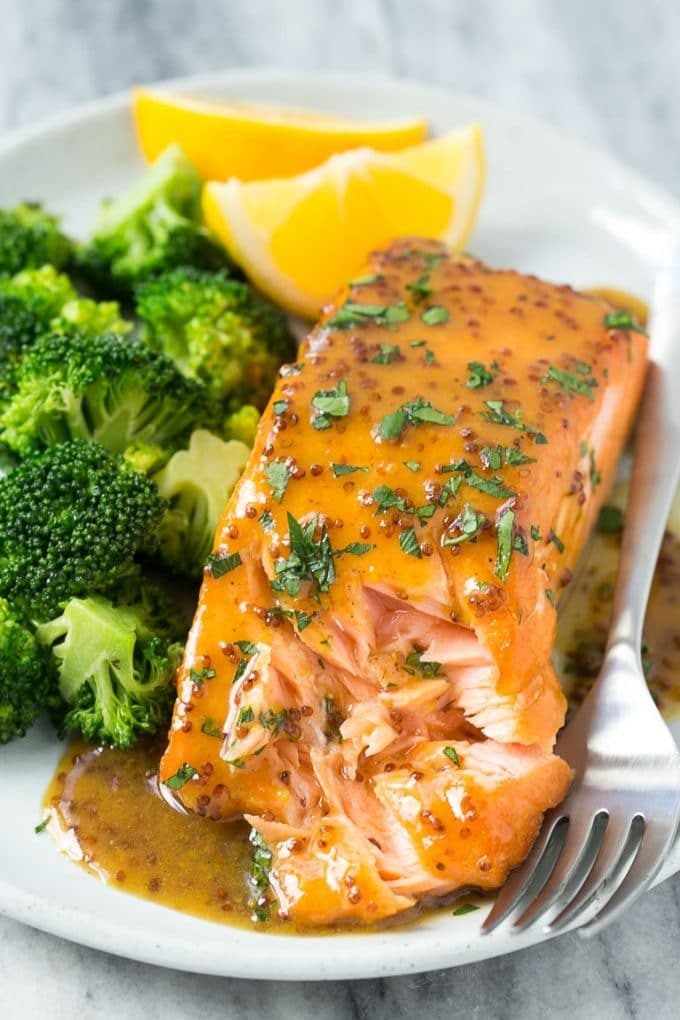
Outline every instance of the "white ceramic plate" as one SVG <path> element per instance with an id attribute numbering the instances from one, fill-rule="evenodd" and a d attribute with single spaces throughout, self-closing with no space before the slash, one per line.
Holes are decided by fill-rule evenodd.
<path id="1" fill-rule="evenodd" d="M 421 113 L 437 132 L 478 119 L 484 127 L 488 151 L 488 186 L 472 249 L 486 260 L 578 286 L 609 284 L 648 297 L 658 255 L 657 233 L 672 224 L 680 227 L 680 203 L 611 159 L 540 124 L 481 101 L 414 84 L 373 77 L 248 71 L 219 74 L 171 84 L 207 94 L 246 100 L 325 109 L 346 115 L 389 118 Z M 0 912 L 50 932 L 116 954 L 170 967 L 222 975 L 280 979 L 358 978 L 424 971 L 505 953 L 544 939 L 540 931 L 517 937 L 500 931 L 484 938 L 478 934 L 483 911 L 457 917 L 445 909 L 413 926 L 379 933 L 300 938 L 240 930 L 195 919 L 111 889 L 58 855 L 48 835 L 35 836 L 41 798 L 62 748 L 47 726 L 38 726 L 25 740 L 0 750 L 2 769 L 2 810 L 0 814 Z M 134 138 L 127 94 L 90 105 L 37 128 L 0 140 L 0 206 L 25 198 L 38 198 L 65 215 L 67 227 L 77 233 L 87 231 L 100 198 L 126 187 L 142 169 Z M 679 854 L 666 868 L 663 878 L 680 868 Z"/>

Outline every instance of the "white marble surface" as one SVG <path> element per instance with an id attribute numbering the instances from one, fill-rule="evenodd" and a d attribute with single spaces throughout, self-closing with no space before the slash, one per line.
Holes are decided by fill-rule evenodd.
<path id="1" fill-rule="evenodd" d="M 680 191 L 680 4 L 673 0 L 0 0 L 0 132 L 135 82 L 225 67 L 267 65 L 296 68 L 380 71 L 419 78 L 488 97 L 539 116 L 611 150 L 670 189 Z M 569 1017 L 603 1020 L 667 1020 L 680 1012 L 680 880 L 680 876 L 650 893 L 628 918 L 591 943 L 572 935 L 498 960 L 418 977 L 330 984 L 279 984 L 198 977 L 129 962 L 67 943 L 0 917 L 0 1007 L 3 1017 L 96 1018 L 277 1018 L 449 1018 L 535 1020 Z"/>

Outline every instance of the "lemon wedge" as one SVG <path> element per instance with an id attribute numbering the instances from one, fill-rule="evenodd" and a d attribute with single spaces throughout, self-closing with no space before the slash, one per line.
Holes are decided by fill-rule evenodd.
<path id="1" fill-rule="evenodd" d="M 318 165 L 334 154 L 364 145 L 382 151 L 396 151 L 420 142 L 427 136 L 427 124 L 421 117 L 383 123 L 337 118 L 326 114 L 218 101 L 137 88 L 133 97 L 133 110 L 138 138 L 143 154 L 148 161 L 153 161 L 172 143 L 179 144 L 204 178 L 218 180 L 236 177 L 247 181 L 296 175 Z"/>
<path id="2" fill-rule="evenodd" d="M 474 225 L 484 183 L 484 154 L 482 132 L 476 124 L 394 154 L 385 154 L 364 148 L 331 157 L 325 164 L 293 178 L 246 183 L 235 179 L 225 183 L 209 182 L 203 188 L 204 220 L 256 285 L 278 304 L 289 311 L 313 319 L 338 290 L 362 266 L 371 251 L 401 236 L 423 236 L 443 241 L 454 249 L 464 247 Z"/>

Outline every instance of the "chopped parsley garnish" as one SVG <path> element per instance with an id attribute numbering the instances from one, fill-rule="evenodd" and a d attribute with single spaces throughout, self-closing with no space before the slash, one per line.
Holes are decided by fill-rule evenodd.
<path id="1" fill-rule="evenodd" d="M 425 363 L 429 366 L 435 364 L 435 355 L 433 351 L 428 348 L 425 353 Z"/>
<path id="2" fill-rule="evenodd" d="M 281 607 L 273 607 L 267 612 L 271 615 L 276 616 L 281 616 L 294 621 L 300 633 L 311 624 L 317 613 L 308 614 L 300 610 L 286 610 Z"/>
<path id="3" fill-rule="evenodd" d="M 203 720 L 200 731 L 209 736 L 220 739 L 224 736 L 223 732 L 217 725 L 212 718 L 208 717 Z"/>
<path id="4" fill-rule="evenodd" d="M 466 484 L 482 492 L 499 499 L 506 499 L 514 495 L 513 490 L 507 488 L 503 483 L 502 479 L 496 477 L 487 479 L 475 473 L 472 469 L 471 465 L 465 460 L 460 460 L 449 465 L 445 465 L 443 470 L 459 472 L 463 475 Z"/>
<path id="5" fill-rule="evenodd" d="M 275 561 L 274 567 L 277 576 L 271 583 L 273 590 L 283 592 L 294 598 L 299 594 L 303 583 L 309 582 L 311 586 L 311 595 L 318 599 L 318 594 L 328 591 L 336 576 L 334 562 L 335 557 L 345 554 L 361 556 L 374 549 L 374 545 L 359 542 L 351 543 L 341 549 L 333 550 L 325 526 L 319 530 L 319 518 L 316 514 L 304 527 L 288 512 L 290 552 L 288 558 L 280 558 Z M 308 625 L 311 620 L 311 616 L 304 625 Z"/>
<path id="6" fill-rule="evenodd" d="M 513 531 L 515 515 L 513 510 L 506 510 L 501 516 L 496 526 L 497 538 L 497 555 L 494 572 L 500 580 L 506 580 L 508 574 L 511 556 L 513 548 Z"/>
<path id="7" fill-rule="evenodd" d="M 244 640 L 241 640 L 234 642 L 239 649 L 244 654 L 251 656 L 257 653 L 258 649 L 257 645 L 251 642 Z"/>
<path id="8" fill-rule="evenodd" d="M 486 446 L 481 449 L 480 453 L 480 457 L 483 467 L 487 469 L 498 470 L 504 465 L 519 465 L 529 463 L 536 463 L 535 459 L 528 456 L 514 446 L 505 447 L 498 445 L 494 447 Z"/>
<path id="9" fill-rule="evenodd" d="M 259 522 L 262 526 L 263 530 L 268 531 L 274 526 L 274 519 L 272 515 L 269 511 L 265 510 L 259 517 Z"/>
<path id="10" fill-rule="evenodd" d="M 282 591 L 294 598 L 298 595 L 304 582 L 310 582 L 314 596 L 328 591 L 335 578 L 334 555 L 326 527 L 319 529 L 319 518 L 317 514 L 303 527 L 289 512 L 287 516 L 289 531 L 290 553 L 287 559 L 280 558 L 275 561 L 276 578 L 272 582 L 272 588 L 276 591 Z M 320 536 L 315 537 L 318 531 Z"/>
<path id="11" fill-rule="evenodd" d="M 182 788 L 193 778 L 198 775 L 198 771 L 190 764 L 184 763 L 175 774 L 164 780 L 164 785 L 173 790 L 178 790 Z"/>
<path id="12" fill-rule="evenodd" d="M 405 657 L 405 668 L 408 673 L 412 675 L 418 675 L 426 679 L 434 678 L 439 674 L 441 667 L 441 663 L 430 661 L 422 661 L 424 650 L 415 648 Z"/>
<path id="13" fill-rule="evenodd" d="M 270 708 L 259 713 L 258 720 L 265 729 L 272 731 L 274 735 L 278 735 L 288 716 L 288 709 L 275 710 Z"/>
<path id="14" fill-rule="evenodd" d="M 276 415 L 281 415 L 285 413 L 288 409 L 288 401 L 284 399 L 273 402 L 273 410 Z"/>
<path id="15" fill-rule="evenodd" d="M 386 512 L 391 509 L 396 509 L 402 512 L 406 512 L 406 498 L 398 496 L 394 490 L 385 485 L 381 485 L 373 491 L 373 497 L 376 503 L 375 515 Z"/>
<path id="16" fill-rule="evenodd" d="M 226 555 L 220 554 L 209 554 L 207 561 L 206 566 L 212 577 L 218 579 L 240 566 L 242 562 L 240 554 L 236 553 Z"/>
<path id="17" fill-rule="evenodd" d="M 564 553 L 565 547 L 564 543 L 556 533 L 551 528 L 549 535 L 549 541 L 553 543 L 556 547 L 560 554 Z"/>
<path id="18" fill-rule="evenodd" d="M 200 670 L 192 669 L 190 670 L 189 677 L 190 681 L 195 684 L 200 686 L 205 680 L 214 678 L 217 676 L 215 669 L 209 668 L 201 668 Z"/>
<path id="19" fill-rule="evenodd" d="M 236 724 L 238 726 L 245 725 L 255 720 L 254 712 L 251 706 L 245 706 L 240 709 Z"/>
<path id="20" fill-rule="evenodd" d="M 284 462 L 279 461 L 267 464 L 264 471 L 267 480 L 272 489 L 272 498 L 277 502 L 281 502 L 286 490 L 291 474 L 289 466 Z"/>
<path id="21" fill-rule="evenodd" d="M 422 558 L 422 554 L 418 540 L 414 528 L 409 528 L 400 534 L 399 544 L 403 552 L 416 558 Z"/>
<path id="22" fill-rule="evenodd" d="M 525 454 L 516 447 L 512 446 L 508 447 L 502 448 L 502 454 L 505 464 L 510 465 L 518 465 L 530 463 L 536 463 L 536 459 Z"/>
<path id="23" fill-rule="evenodd" d="M 480 909 L 478 905 L 471 903 L 464 903 L 453 910 L 452 916 L 463 916 L 469 913 L 474 912 Z"/>
<path id="24" fill-rule="evenodd" d="M 556 601 L 554 593 L 552 589 L 546 587 L 545 592 L 546 597 L 552 606 L 556 609 Z"/>
<path id="25" fill-rule="evenodd" d="M 34 828 L 34 833 L 39 834 L 45 831 L 49 823 L 51 815 L 48 813 Z"/>
<path id="26" fill-rule="evenodd" d="M 419 521 L 424 521 L 431 518 L 436 511 L 436 505 L 429 503 L 416 507 L 415 513 Z"/>
<path id="27" fill-rule="evenodd" d="M 496 470 L 500 469 L 503 463 L 503 448 L 497 445 L 496 447 L 484 446 L 480 452 L 480 457 L 483 467 L 487 469 Z"/>
<path id="28" fill-rule="evenodd" d="M 379 431 L 382 438 L 389 440 L 399 438 L 407 424 L 415 426 L 425 423 L 443 426 L 455 424 L 455 416 L 448 415 L 436 408 L 429 401 L 418 399 L 402 405 L 395 411 L 385 416 L 380 423 Z"/>
<path id="29" fill-rule="evenodd" d="M 251 878 L 255 886 L 259 889 L 264 890 L 269 884 L 269 871 L 272 858 L 272 854 L 264 840 L 257 830 L 252 830 L 249 839 L 250 842 L 253 847 L 253 867 L 251 870 Z"/>
<path id="30" fill-rule="evenodd" d="M 307 628 L 312 622 L 316 614 L 309 614 L 302 611 L 294 611 L 294 616 L 296 625 L 299 632 L 301 632 Z"/>
<path id="31" fill-rule="evenodd" d="M 247 641 L 237 641 L 235 643 L 244 656 L 238 664 L 234 674 L 233 683 L 237 683 L 242 677 L 246 671 L 250 660 L 258 651 L 257 645 Z"/>
<path id="32" fill-rule="evenodd" d="M 329 695 L 324 695 L 323 704 L 326 720 L 324 730 L 324 734 L 329 741 L 336 742 L 341 742 L 341 738 L 340 727 L 344 721 L 344 717 L 337 706 L 333 697 Z"/>
<path id="33" fill-rule="evenodd" d="M 401 357 L 400 346 L 387 343 L 381 343 L 379 352 L 374 357 L 370 359 L 372 363 L 379 364 L 390 364 Z"/>
<path id="34" fill-rule="evenodd" d="M 513 550 L 517 551 L 526 556 L 529 554 L 528 545 L 523 534 L 518 530 L 515 534 L 513 540 Z"/>
<path id="35" fill-rule="evenodd" d="M 353 555 L 362 556 L 376 548 L 375 544 L 356 542 L 349 544 L 345 547 L 336 551 L 335 555 L 341 555 L 344 553 L 348 553 Z"/>
<path id="36" fill-rule="evenodd" d="M 410 471 L 414 473 L 419 472 L 422 468 L 422 463 L 415 461 L 409 461 L 411 460 L 402 462 L 408 469 Z"/>
<path id="37" fill-rule="evenodd" d="M 475 361 L 470 361 L 467 366 L 470 373 L 466 383 L 467 388 L 474 389 L 483 388 L 491 384 L 497 376 L 487 370 L 483 363 Z"/>
<path id="38" fill-rule="evenodd" d="M 409 346 L 412 348 L 418 348 L 422 347 L 426 345 L 427 341 L 423 339 L 418 339 L 410 342 Z"/>
<path id="39" fill-rule="evenodd" d="M 530 527 L 530 532 L 531 538 L 535 541 L 540 541 L 541 539 L 540 529 L 535 525 L 532 524 Z"/>
<path id="40" fill-rule="evenodd" d="M 237 759 L 226 760 L 226 763 L 231 766 L 238 769 L 243 769 L 247 766 L 244 760 L 240 758 L 235 758 Z"/>
<path id="41" fill-rule="evenodd" d="M 379 318 L 384 314 L 385 306 L 365 303 L 352 302 L 348 302 L 338 310 L 333 318 L 326 323 L 327 326 L 338 328 L 345 328 L 351 325 L 373 320 Z"/>
<path id="42" fill-rule="evenodd" d="M 596 525 L 597 532 L 607 534 L 615 534 L 620 532 L 623 528 L 624 518 L 622 510 L 618 507 L 611 505 L 604 505 L 600 510 Z"/>
<path id="43" fill-rule="evenodd" d="M 390 440 L 399 438 L 408 421 L 408 416 L 404 409 L 400 408 L 395 411 L 385 416 L 380 423 L 379 432 L 383 439 Z"/>
<path id="44" fill-rule="evenodd" d="M 331 468 L 333 475 L 337 478 L 357 472 L 368 472 L 369 468 L 366 466 L 359 466 L 343 464 L 332 463 Z"/>
<path id="45" fill-rule="evenodd" d="M 585 369 L 585 371 L 576 373 L 564 370 L 552 365 L 548 369 L 541 381 L 546 382 L 553 381 L 559 384 L 567 393 L 586 396 L 590 401 L 594 399 L 593 389 L 598 386 L 597 380 L 590 374 L 591 368 L 587 363 L 578 362 L 577 369 Z"/>
<path id="46" fill-rule="evenodd" d="M 421 315 L 421 319 L 425 324 L 430 326 L 447 323 L 450 317 L 449 312 L 444 306 L 438 305 L 433 305 L 426 309 Z"/>
<path id="47" fill-rule="evenodd" d="M 343 379 L 334 389 L 318 391 L 312 399 L 311 404 L 317 414 L 312 420 L 312 426 L 318 430 L 324 430 L 331 427 L 331 419 L 345 417 L 349 412 L 350 401 L 347 384 Z"/>
<path id="48" fill-rule="evenodd" d="M 631 314 L 628 312 L 621 310 L 606 314 L 604 317 L 603 322 L 606 327 L 610 329 L 630 330 L 647 336 L 647 331 L 635 322 Z"/>
<path id="49" fill-rule="evenodd" d="M 427 400 L 417 399 L 402 406 L 406 413 L 410 424 L 428 423 L 443 426 L 452 425 L 455 421 L 455 416 L 447 414 L 436 408 Z"/>
<path id="50" fill-rule="evenodd" d="M 537 445 L 542 445 L 547 444 L 547 440 L 544 434 L 522 421 L 521 411 L 512 412 L 508 411 L 504 408 L 502 400 L 488 400 L 484 403 L 488 409 L 483 415 L 487 420 L 493 423 L 514 428 L 527 434 L 533 437 L 534 441 Z"/>
<path id="51" fill-rule="evenodd" d="M 456 767 L 460 767 L 461 765 L 460 759 L 454 747 L 450 746 L 447 746 L 443 748 L 442 752 Z"/>
<path id="52" fill-rule="evenodd" d="M 591 448 L 589 452 L 589 458 L 590 464 L 589 471 L 589 475 L 592 487 L 595 488 L 601 483 L 601 476 L 599 471 L 597 468 L 595 460 L 595 451 Z"/>
<path id="53" fill-rule="evenodd" d="M 346 302 L 325 325 L 329 327 L 342 329 L 372 321 L 378 324 L 394 324 L 405 321 L 411 316 L 405 302 L 399 302 L 394 305 L 385 305 L 365 304 L 354 302 Z"/>
<path id="54" fill-rule="evenodd" d="M 504 486 L 501 479 L 497 478 L 486 479 L 473 472 L 464 474 L 466 484 L 482 492 L 499 499 L 506 499 L 513 495 L 513 491 Z"/>
<path id="55" fill-rule="evenodd" d="M 456 497 L 464 478 L 460 475 L 455 475 L 448 479 L 443 486 L 438 499 L 438 505 L 441 507 L 445 507 L 450 497 Z"/>
<path id="56" fill-rule="evenodd" d="M 416 280 L 406 284 L 406 288 L 413 296 L 415 303 L 420 303 L 432 294 L 432 288 L 429 284 L 429 273 L 424 273 Z"/>
<path id="57" fill-rule="evenodd" d="M 484 527 L 487 521 L 485 515 L 478 512 L 466 504 L 462 511 L 453 522 L 442 542 L 443 547 L 457 546 L 466 542 L 475 540 Z"/>
<path id="58" fill-rule="evenodd" d="M 384 321 L 388 324 L 396 324 L 406 321 L 410 317 L 410 313 L 405 303 L 404 302 L 400 302 L 395 305 L 385 307 Z"/>

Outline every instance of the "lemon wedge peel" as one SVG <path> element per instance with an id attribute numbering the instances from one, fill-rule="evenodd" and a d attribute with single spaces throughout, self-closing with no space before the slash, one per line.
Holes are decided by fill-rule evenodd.
<path id="1" fill-rule="evenodd" d="M 203 209 L 205 221 L 260 290 L 289 311 L 313 319 L 344 283 L 363 265 L 370 251 L 398 237 L 417 234 L 435 237 L 458 251 L 466 245 L 475 223 L 484 184 L 485 167 L 482 130 L 475 124 L 392 155 L 364 148 L 336 155 L 320 166 L 294 178 L 246 183 L 233 179 L 224 183 L 210 182 L 203 188 Z"/>
<path id="2" fill-rule="evenodd" d="M 397 151 L 420 142 L 427 136 L 427 121 L 417 117 L 390 122 L 376 122 L 341 118 L 327 113 L 248 104 L 154 90 L 138 87 L 133 92 L 133 113 L 138 141 L 144 157 L 151 162 L 171 143 L 179 143 L 204 178 L 224 181 L 232 176 L 245 180 L 258 180 L 281 176 L 294 176 L 318 165 L 335 153 L 366 145 L 381 151 Z"/>

